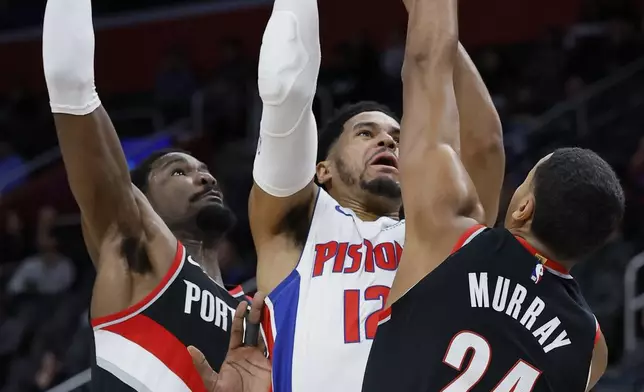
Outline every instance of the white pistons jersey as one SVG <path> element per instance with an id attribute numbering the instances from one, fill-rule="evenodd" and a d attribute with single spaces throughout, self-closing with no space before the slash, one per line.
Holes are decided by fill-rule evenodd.
<path id="1" fill-rule="evenodd" d="M 328 193 L 319 189 L 308 237 L 296 269 L 267 296 L 263 326 L 273 366 L 273 392 L 345 392 L 360 391 L 366 364 L 378 324 L 379 318 L 395 276 L 404 243 L 404 222 L 385 217 L 373 222 L 362 221 L 350 210 L 342 208 Z"/>

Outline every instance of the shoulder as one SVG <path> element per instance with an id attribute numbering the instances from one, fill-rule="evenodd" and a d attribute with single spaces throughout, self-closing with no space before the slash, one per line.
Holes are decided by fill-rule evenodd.
<path id="1" fill-rule="evenodd" d="M 30 256 L 26 258 L 20 263 L 20 268 L 23 269 L 29 270 L 37 268 L 42 264 L 42 259 L 38 256 Z"/>
<path id="2" fill-rule="evenodd" d="M 60 268 L 68 271 L 72 271 L 75 269 L 73 261 L 70 258 L 63 256 L 58 261 Z"/>

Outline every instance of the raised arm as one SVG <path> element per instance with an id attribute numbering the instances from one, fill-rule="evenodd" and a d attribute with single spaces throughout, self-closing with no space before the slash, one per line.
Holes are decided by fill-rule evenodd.
<path id="1" fill-rule="evenodd" d="M 115 224 L 124 236 L 140 236 L 142 232 L 141 215 L 133 194 L 128 167 L 118 137 L 108 116 L 101 104 L 94 85 L 94 36 L 90 0 L 49 0 L 46 7 L 43 29 L 43 65 L 60 146 L 70 186 L 82 213 L 85 231 L 94 245 L 102 243 L 109 227 Z"/>
<path id="2" fill-rule="evenodd" d="M 505 169 L 505 155 L 503 145 L 502 126 L 497 112 L 490 95 L 477 69 L 463 46 L 459 44 L 454 74 L 454 86 L 459 115 L 460 126 L 461 158 L 462 162 L 473 182 L 485 214 L 484 224 L 491 226 L 496 222 L 498 211 L 500 194 L 503 182 Z"/>
<path id="3" fill-rule="evenodd" d="M 96 243 L 95 239 L 92 236 L 90 229 L 83 216 L 81 216 L 81 228 L 84 241 L 85 245 L 86 245 L 86 249 L 91 260 L 95 267 L 98 265 L 99 255 L 99 247 Z"/>
<path id="4" fill-rule="evenodd" d="M 406 2 L 409 13 L 407 41 L 403 69 L 403 116 L 401 126 L 400 159 L 399 163 L 403 200 L 406 216 L 405 255 L 425 255 L 420 259 L 408 260 L 401 262 L 388 302 L 392 303 L 410 287 L 444 260 L 463 229 L 476 222 L 469 217 L 482 220 L 482 210 L 474 187 L 459 158 L 459 116 L 454 88 L 454 72 L 458 46 L 457 0 L 411 0 Z"/>
<path id="5" fill-rule="evenodd" d="M 267 260 L 263 255 L 269 242 L 288 231 L 297 230 L 293 226 L 302 227 L 301 222 L 293 224 L 294 220 L 304 221 L 305 225 L 309 221 L 317 186 L 313 183 L 317 152 L 317 128 L 312 109 L 320 63 L 319 26 L 317 0 L 275 0 L 273 11 L 265 30 L 261 48 L 258 73 L 258 85 L 263 104 L 263 110 L 260 128 L 260 136 L 253 170 L 254 182 L 249 201 L 249 209 L 251 229 L 260 260 Z M 300 215 L 294 217 L 293 210 Z"/>

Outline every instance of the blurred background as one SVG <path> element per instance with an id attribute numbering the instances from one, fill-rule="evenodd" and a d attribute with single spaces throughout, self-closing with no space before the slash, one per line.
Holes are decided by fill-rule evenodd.
<path id="1" fill-rule="evenodd" d="M 595 391 L 644 391 L 644 275 L 644 146 L 644 0 L 460 0 L 461 39 L 475 61 L 491 93 L 503 121 L 507 161 L 507 172 L 501 215 L 512 192 L 536 160 L 554 147 L 576 145 L 594 149 L 610 162 L 621 177 L 628 201 L 625 223 L 606 246 L 573 271 L 601 325 L 610 349 L 610 368 Z M 263 31 L 273 2 L 261 0 L 94 0 L 96 44 L 96 81 L 98 91 L 119 132 L 131 167 L 155 149 L 174 145 L 185 148 L 210 165 L 240 220 L 219 255 L 227 284 L 234 285 L 254 276 L 255 256 L 248 226 L 247 200 L 261 108 L 256 86 L 256 66 Z M 94 273 L 80 234 L 78 211 L 69 190 L 56 141 L 42 70 L 40 39 L 45 0 L 0 0 L 0 391 L 45 391 L 65 381 L 56 391 L 84 390 L 92 343 L 87 311 Z M 382 101 L 401 113 L 401 70 L 407 17 L 400 0 L 319 0 L 323 59 L 315 107 L 319 125 L 343 103 L 365 99 Z"/>

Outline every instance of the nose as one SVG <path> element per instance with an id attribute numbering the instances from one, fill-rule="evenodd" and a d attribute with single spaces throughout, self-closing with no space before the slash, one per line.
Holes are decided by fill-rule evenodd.
<path id="1" fill-rule="evenodd" d="M 199 172 L 197 175 L 196 180 L 197 184 L 203 186 L 208 186 L 206 185 L 213 186 L 211 187 L 217 186 L 217 181 L 210 173 L 206 172 Z"/>
<path id="2" fill-rule="evenodd" d="M 384 147 L 390 150 L 395 151 L 397 147 L 397 144 L 394 138 L 387 132 L 380 132 L 377 138 L 377 146 L 380 147 Z"/>

